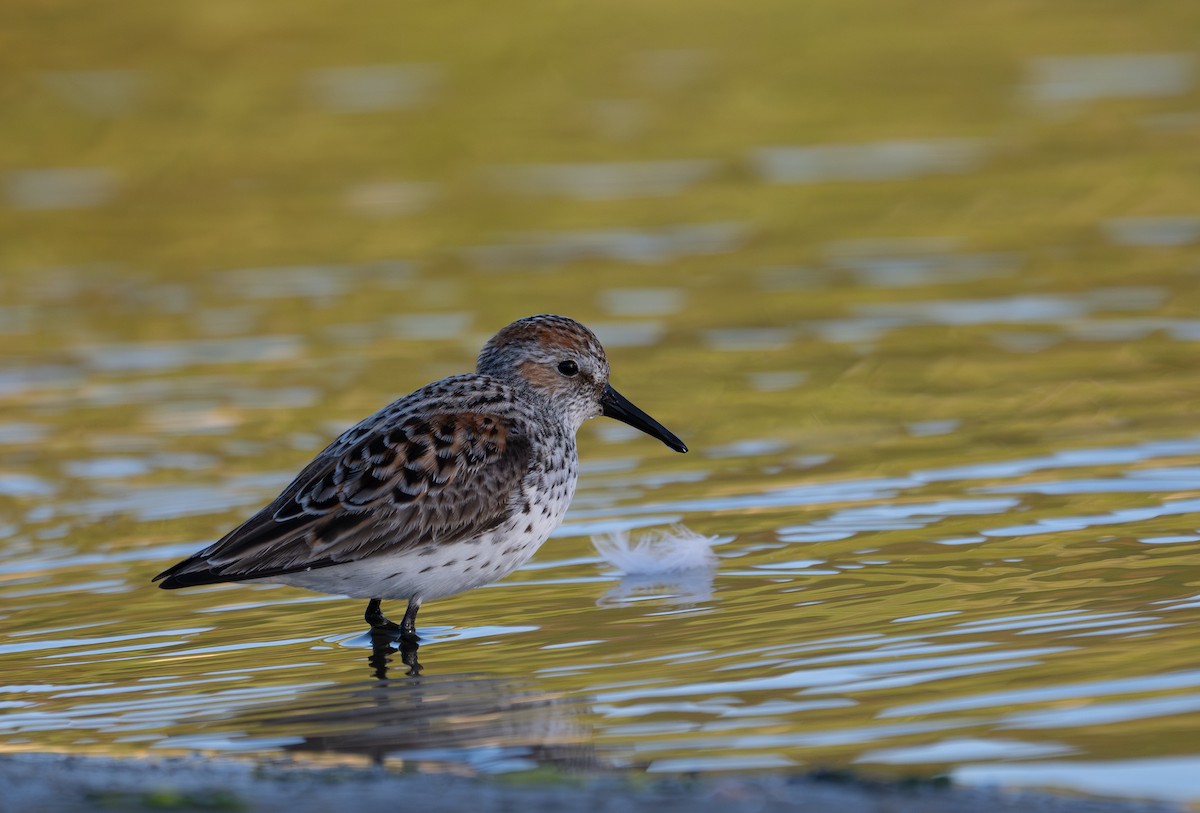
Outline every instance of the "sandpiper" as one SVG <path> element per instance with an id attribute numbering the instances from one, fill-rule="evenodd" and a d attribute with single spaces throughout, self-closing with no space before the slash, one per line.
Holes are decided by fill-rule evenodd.
<path id="1" fill-rule="evenodd" d="M 577 483 L 576 433 L 584 421 L 604 414 L 657 438 L 677 452 L 687 452 L 684 442 L 609 386 L 609 360 L 595 335 L 582 324 L 562 316 L 538 314 L 503 327 L 481 350 L 475 373 L 444 378 L 395 401 L 343 433 L 302 470 L 275 500 L 215 543 L 154 577 L 167 589 L 230 581 L 276 582 L 369 601 L 364 617 L 374 630 L 416 641 L 416 614 L 425 600 L 448 596 L 498 580 L 524 564 L 562 521 Z M 407 610 L 399 626 L 385 618 L 380 605 L 383 599 L 408 599 Z"/>

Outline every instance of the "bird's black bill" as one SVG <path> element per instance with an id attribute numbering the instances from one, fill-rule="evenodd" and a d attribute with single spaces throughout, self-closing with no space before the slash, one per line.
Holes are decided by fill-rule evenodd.
<path id="1" fill-rule="evenodd" d="M 687 446 L 675 435 L 612 388 L 606 385 L 601 401 L 602 414 L 625 423 L 660 440 L 670 448 L 678 452 L 687 452 Z"/>

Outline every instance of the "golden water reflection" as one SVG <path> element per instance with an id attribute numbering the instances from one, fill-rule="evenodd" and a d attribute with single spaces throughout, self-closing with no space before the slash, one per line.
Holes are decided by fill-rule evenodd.
<path id="1" fill-rule="evenodd" d="M 433 761 L 477 771 L 584 762 L 660 771 L 857 764 L 871 771 L 993 776 L 1103 790 L 1104 766 L 1165 798 L 1197 798 L 1199 546 L 1200 216 L 1196 201 L 1200 6 L 976 3 L 779 2 L 594 5 L 549 17 L 541 6 L 395 6 L 347 16 L 341 8 L 182 2 L 94 11 L 68 0 L 49 9 L 18 3 L 6 10 L 5 134 L 0 146 L 0 731 L 6 748 L 144 753 L 175 749 L 277 753 L 304 743 L 392 760 L 417 748 L 410 734 L 450 739 Z M 583 429 L 581 485 L 565 525 L 528 567 L 498 585 L 428 605 L 420 675 L 373 674 L 354 602 L 266 586 L 226 586 L 166 595 L 147 582 L 161 567 L 203 546 L 270 499 L 317 450 L 352 422 L 431 379 L 470 368 L 481 342 L 514 317 L 563 311 L 596 328 L 611 353 L 615 386 L 683 436 L 693 452 L 679 458 L 612 421 Z M 714 571 L 690 578 L 624 577 L 598 555 L 591 537 L 679 524 L 721 538 Z M 435 695 L 470 707 L 461 730 Z"/>

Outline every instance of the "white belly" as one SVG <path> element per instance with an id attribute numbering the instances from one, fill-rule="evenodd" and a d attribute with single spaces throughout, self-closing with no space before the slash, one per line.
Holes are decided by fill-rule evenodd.
<path id="1" fill-rule="evenodd" d="M 428 546 L 422 549 L 392 554 L 380 554 L 356 561 L 282 575 L 262 580 L 282 583 L 326 593 L 369 599 L 431 599 L 451 595 L 498 580 L 527 562 L 545 539 L 528 538 L 494 542 L 485 536 L 477 542 L 462 542 Z"/>
<path id="2" fill-rule="evenodd" d="M 267 578 L 261 581 L 281 583 L 325 593 L 370 599 L 431 599 L 451 595 L 496 581 L 525 564 L 561 522 L 572 494 L 566 492 L 565 499 L 555 500 L 547 514 L 535 509 L 529 514 L 517 514 L 496 529 L 469 540 L 428 544 L 417 548 L 391 553 L 385 551 L 360 560 Z"/>

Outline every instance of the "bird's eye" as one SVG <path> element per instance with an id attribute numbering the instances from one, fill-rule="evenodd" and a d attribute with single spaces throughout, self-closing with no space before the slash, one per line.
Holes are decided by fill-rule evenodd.
<path id="1" fill-rule="evenodd" d="M 563 375 L 569 377 L 574 376 L 579 372 L 579 368 L 576 362 L 572 360 L 566 360 L 559 363 L 557 369 Z"/>

